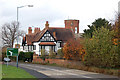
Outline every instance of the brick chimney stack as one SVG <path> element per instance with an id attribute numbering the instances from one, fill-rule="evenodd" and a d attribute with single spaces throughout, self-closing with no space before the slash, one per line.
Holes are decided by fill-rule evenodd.
<path id="1" fill-rule="evenodd" d="M 38 28 L 38 31 L 40 31 L 40 28 Z"/>
<path id="2" fill-rule="evenodd" d="M 49 28 L 49 24 L 48 21 L 46 21 L 45 28 Z"/>
<path id="3" fill-rule="evenodd" d="M 36 27 L 34 30 L 34 33 L 40 32 L 40 28 Z"/>
<path id="4" fill-rule="evenodd" d="M 34 29 L 34 33 L 36 33 L 36 26 Z"/>
<path id="5" fill-rule="evenodd" d="M 28 29 L 28 34 L 31 34 L 32 32 L 32 28 L 30 26 Z"/>

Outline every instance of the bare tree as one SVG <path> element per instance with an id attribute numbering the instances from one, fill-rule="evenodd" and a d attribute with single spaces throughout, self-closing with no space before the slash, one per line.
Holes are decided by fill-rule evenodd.
<path id="1" fill-rule="evenodd" d="M 13 47 L 13 45 L 16 39 L 17 39 L 17 34 L 18 36 L 19 37 L 24 35 L 24 31 L 20 30 L 18 26 L 17 27 L 17 22 L 14 21 L 10 23 L 5 23 L 2 27 L 2 36 L 3 46 L 12 47 Z M 18 25 L 19 25 L 19 24 L 18 23 Z"/>

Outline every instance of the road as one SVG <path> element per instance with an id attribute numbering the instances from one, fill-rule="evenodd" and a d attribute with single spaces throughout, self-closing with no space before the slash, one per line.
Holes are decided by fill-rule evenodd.
<path id="1" fill-rule="evenodd" d="M 24 69 L 31 74 L 38 78 L 56 78 L 60 80 L 61 79 L 66 80 L 64 79 L 73 80 L 120 80 L 117 76 L 107 75 L 96 73 L 85 71 L 73 69 L 71 69 L 60 67 L 53 66 L 43 65 L 37 64 L 33 64 L 19 63 L 19 67 Z M 12 62 L 11 62 L 8 64 L 16 66 L 16 63 Z"/>

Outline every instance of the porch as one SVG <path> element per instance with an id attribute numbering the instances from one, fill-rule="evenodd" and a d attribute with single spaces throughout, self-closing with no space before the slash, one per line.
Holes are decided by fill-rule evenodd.
<path id="1" fill-rule="evenodd" d="M 41 55 L 43 51 L 44 53 L 45 51 L 45 55 L 49 55 L 50 51 L 51 51 L 55 52 L 55 48 L 56 44 L 53 42 L 41 42 L 39 45 L 39 51 Z"/>

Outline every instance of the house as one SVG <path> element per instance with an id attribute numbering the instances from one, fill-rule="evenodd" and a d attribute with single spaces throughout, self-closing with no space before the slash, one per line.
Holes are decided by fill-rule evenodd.
<path id="1" fill-rule="evenodd" d="M 65 20 L 65 28 L 59 27 L 49 27 L 49 24 L 47 20 L 45 26 L 45 27 L 41 32 L 40 28 L 35 28 L 33 33 L 32 34 L 32 29 L 30 26 L 28 29 L 28 34 L 27 34 L 23 37 L 22 46 L 22 51 L 26 52 L 30 51 L 34 51 L 36 54 L 41 55 L 41 50 L 43 49 L 48 52 L 48 55 L 50 50 L 51 50 L 55 52 L 63 47 L 66 42 L 67 41 L 71 39 L 75 38 L 75 34 L 79 33 L 79 20 Z"/>

